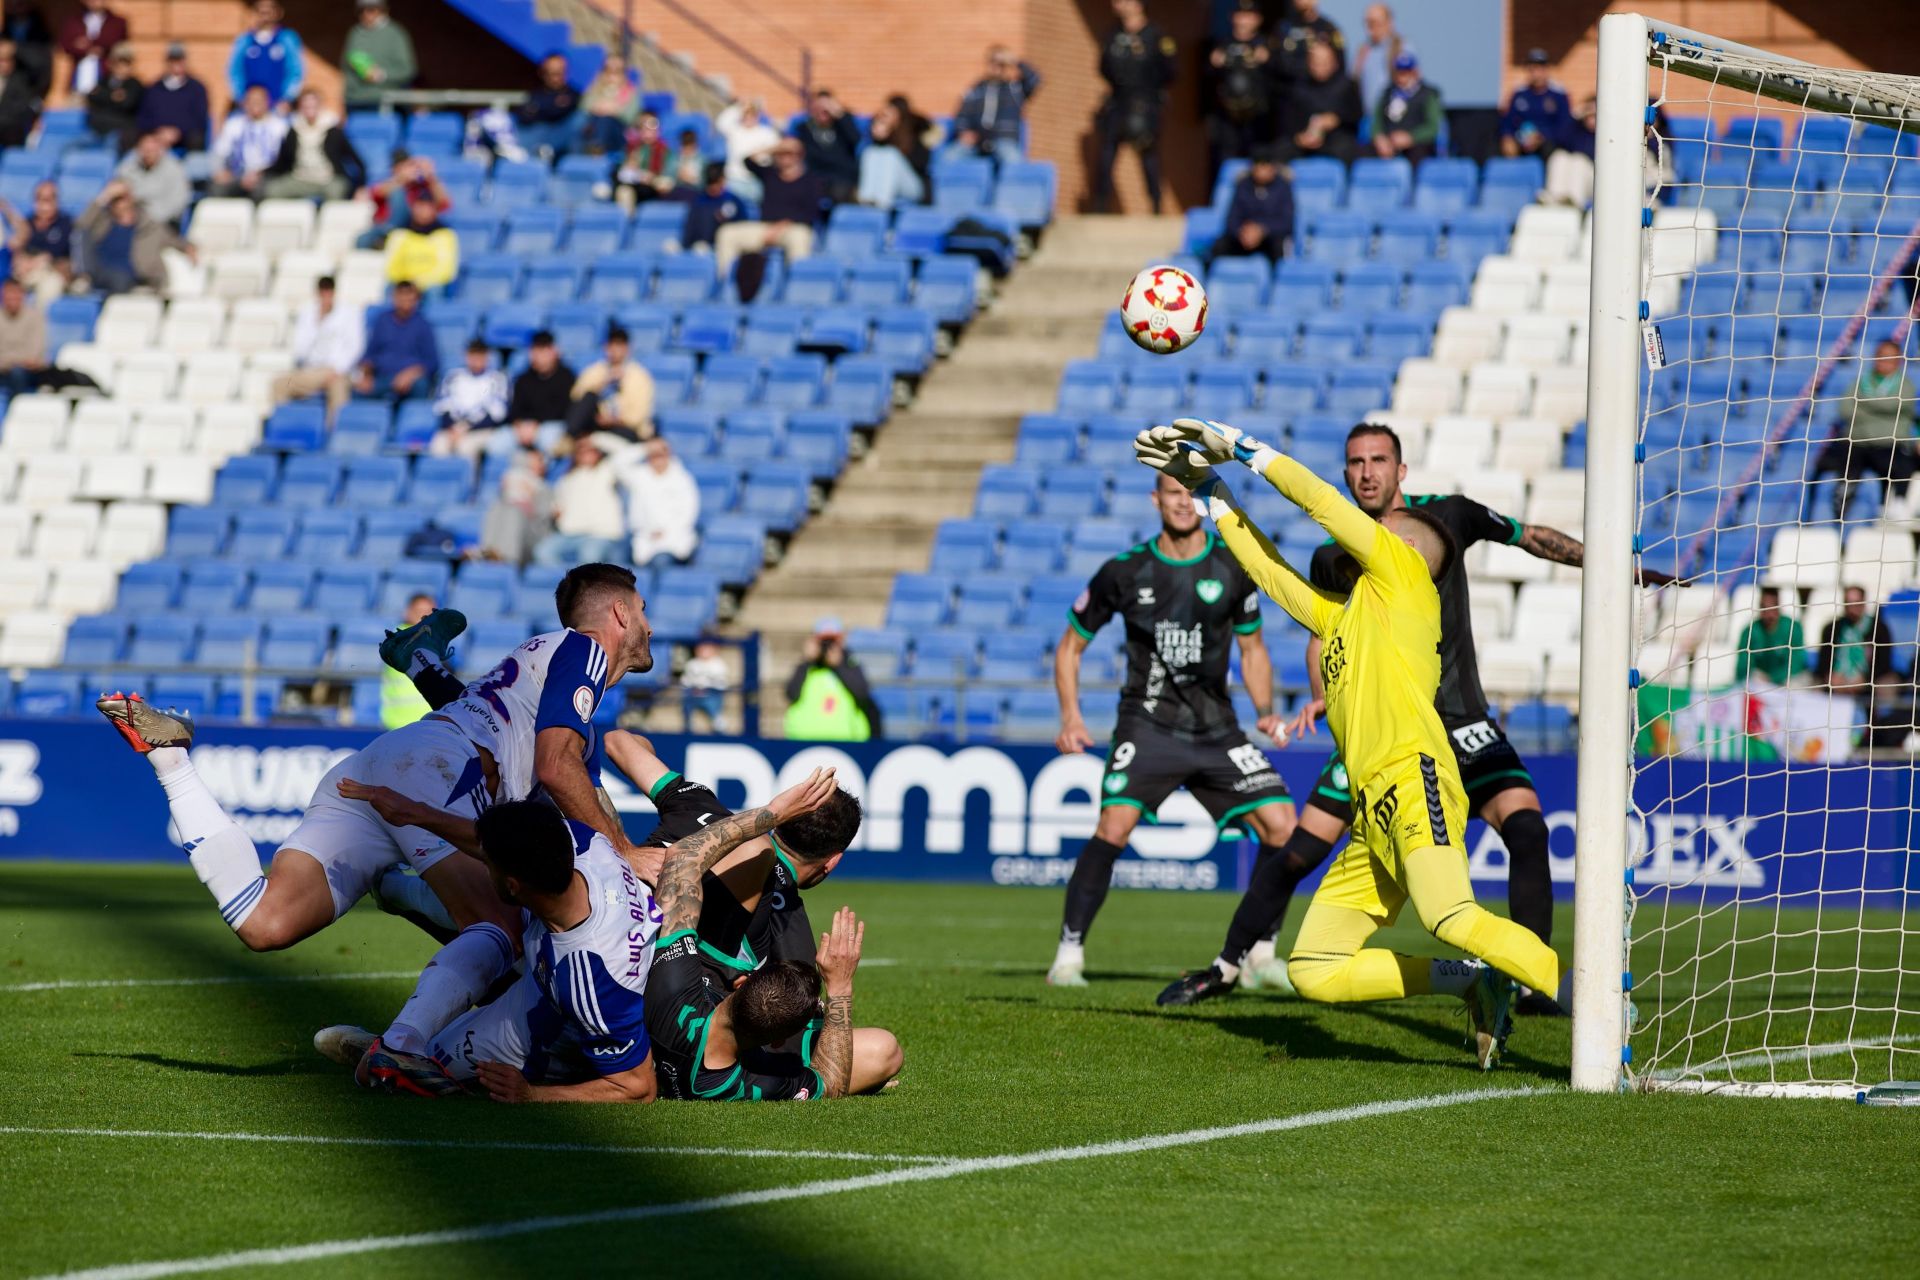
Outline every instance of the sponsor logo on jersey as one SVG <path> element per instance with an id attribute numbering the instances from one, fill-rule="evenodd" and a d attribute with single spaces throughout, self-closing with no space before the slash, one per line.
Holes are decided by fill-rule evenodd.
<path id="1" fill-rule="evenodd" d="M 1196 593 L 1203 602 L 1209 605 L 1217 603 L 1222 597 L 1224 593 L 1224 583 L 1217 579 L 1199 579 L 1195 584 Z"/>
<path id="2" fill-rule="evenodd" d="M 590 721 L 595 705 L 592 689 L 588 686 L 579 686 L 572 697 L 572 705 L 578 715 L 583 722 Z"/>
<path id="3" fill-rule="evenodd" d="M 630 1039 L 616 1045 L 598 1046 L 592 1046 L 589 1051 L 592 1055 L 611 1058 L 620 1056 L 630 1051 L 634 1046 L 636 1042 Z"/>
<path id="4" fill-rule="evenodd" d="M 1202 662 L 1204 645 L 1204 628 L 1199 624 L 1184 628 L 1178 621 L 1162 620 L 1155 623 L 1155 657 L 1169 670 L 1177 670 Z"/>
<path id="5" fill-rule="evenodd" d="M 1087 590 L 1083 590 L 1076 598 L 1072 607 L 1073 611 L 1077 613 L 1084 613 L 1089 605 L 1091 596 Z"/>

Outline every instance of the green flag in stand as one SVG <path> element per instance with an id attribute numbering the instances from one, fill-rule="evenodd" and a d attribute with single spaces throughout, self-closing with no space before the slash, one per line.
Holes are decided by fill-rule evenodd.
<path id="1" fill-rule="evenodd" d="M 1686 686 L 1649 684 L 1637 690 L 1638 731 L 1635 746 L 1638 755 L 1679 754 L 1698 759 L 1737 760 L 1778 760 L 1778 753 L 1770 743 L 1747 735 L 1748 712 L 1746 692 L 1731 687 L 1709 691 L 1696 691 Z"/>

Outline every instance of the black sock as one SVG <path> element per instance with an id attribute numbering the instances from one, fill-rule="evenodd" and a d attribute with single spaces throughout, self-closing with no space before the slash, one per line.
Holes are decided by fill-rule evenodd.
<path id="1" fill-rule="evenodd" d="M 1088 841 L 1079 855 L 1067 887 L 1061 941 L 1071 943 L 1082 943 L 1109 890 L 1114 865 L 1123 850 L 1119 847 L 1096 837 Z"/>
<path id="2" fill-rule="evenodd" d="M 434 709 L 440 709 L 460 697 L 464 690 L 465 684 L 444 667 L 436 664 L 427 664 L 411 676 L 412 683 L 425 701 Z"/>
<path id="3" fill-rule="evenodd" d="M 1549 831 L 1541 811 L 1529 809 L 1511 813 L 1500 827 L 1500 835 L 1508 850 L 1509 870 L 1509 906 L 1511 919 L 1535 933 L 1543 942 L 1551 943 L 1554 910 L 1549 853 Z"/>
<path id="4" fill-rule="evenodd" d="M 1290 900 L 1299 883 L 1319 865 L 1331 847 L 1327 842 L 1297 829 L 1285 847 L 1272 856 L 1258 859 L 1248 888 L 1235 911 L 1221 955 L 1222 961 L 1237 965 L 1256 941 L 1275 935 L 1283 921 Z"/>

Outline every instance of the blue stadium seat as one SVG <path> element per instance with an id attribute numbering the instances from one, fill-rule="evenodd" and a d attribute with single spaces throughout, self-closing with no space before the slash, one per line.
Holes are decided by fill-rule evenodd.
<path id="1" fill-rule="evenodd" d="M 1467 298 L 1472 269 L 1454 261 L 1420 263 L 1410 269 L 1402 303 L 1410 310 L 1438 312 L 1448 306 L 1464 303 Z"/>
<path id="2" fill-rule="evenodd" d="M 301 670 L 317 668 L 321 665 L 329 645 L 331 630 L 330 623 L 322 618 L 305 616 L 269 618 L 265 622 L 259 653 L 259 662 L 262 667 Z"/>
<path id="3" fill-rule="evenodd" d="M 887 611 L 887 626 L 916 631 L 944 625 L 954 590 L 953 580 L 946 574 L 902 573 L 895 578 Z"/>
<path id="4" fill-rule="evenodd" d="M 75 618 L 70 625 L 64 641 L 63 662 L 69 666 L 107 667 L 118 662 L 126 643 L 128 625 L 123 617 L 112 615 Z M 125 595 L 124 578 L 121 595 Z"/>
<path id="5" fill-rule="evenodd" d="M 201 622 L 198 644 L 193 655 L 193 665 L 206 670 L 232 672 L 257 664 L 261 622 L 259 618 L 249 615 L 210 616 Z"/>
<path id="6" fill-rule="evenodd" d="M 888 227 L 888 216 L 886 210 L 843 203 L 832 210 L 820 251 L 823 255 L 845 263 L 874 259 L 883 254 Z"/>
<path id="7" fill-rule="evenodd" d="M 510 209 L 539 204 L 545 199 L 550 172 L 545 165 L 534 161 L 514 161 L 500 160 L 495 163 L 487 193 L 487 202 L 496 207 Z"/>
<path id="8" fill-rule="evenodd" d="M 753 402 L 761 378 L 761 362 L 755 358 L 740 356 L 713 356 L 708 359 L 703 367 L 698 402 L 704 406 L 722 410 L 746 405 Z"/>
<path id="9" fill-rule="evenodd" d="M 391 456 L 350 458 L 347 463 L 344 483 L 339 496 L 339 501 L 348 506 L 363 507 L 391 506 L 397 503 L 406 480 L 407 468 L 405 459 Z"/>
<path id="10" fill-rule="evenodd" d="M 1369 358 L 1380 361 L 1399 361 L 1426 356 L 1430 352 L 1436 319 L 1429 313 L 1414 314 L 1389 314 L 1376 316 L 1369 326 L 1367 352 Z"/>
<path id="11" fill-rule="evenodd" d="M 575 301 L 582 293 L 583 272 L 580 266 L 570 261 L 536 262 L 529 268 L 522 285 L 519 300 L 523 306 L 542 307 L 552 304 Z"/>
<path id="12" fill-rule="evenodd" d="M 1440 239 L 1441 225 L 1439 218 L 1431 214 L 1416 212 L 1393 212 L 1382 218 L 1380 222 L 1376 256 L 1380 261 L 1400 266 L 1408 266 L 1433 259 Z"/>
<path id="13" fill-rule="evenodd" d="M 628 218 L 624 211 L 615 205 L 579 202 L 583 206 L 574 209 L 563 241 L 562 251 L 581 265 L 590 266 L 599 259 L 618 252 L 627 234 Z"/>
<path id="14" fill-rule="evenodd" d="M 993 208 L 1010 217 L 1025 230 L 1036 229 L 1050 222 L 1056 195 L 1057 180 L 1053 166 L 1046 162 L 1024 161 L 1003 167 L 994 191 Z"/>
<path id="15" fill-rule="evenodd" d="M 305 610 L 312 588 L 314 570 L 312 566 L 301 562 L 260 563 L 253 569 L 253 584 L 245 607 L 257 614 L 288 613 Z"/>
<path id="16" fill-rule="evenodd" d="M 593 263 L 584 293 L 587 300 L 608 305 L 615 305 L 638 302 L 646 296 L 654 269 L 654 258 L 642 253 L 620 253 L 602 257 Z"/>
<path id="17" fill-rule="evenodd" d="M 1330 265 L 1291 258 L 1282 260 L 1276 272 L 1273 287 L 1269 295 L 1269 308 L 1277 314 L 1293 318 L 1329 304 L 1336 278 L 1335 271 Z"/>
<path id="18" fill-rule="evenodd" d="M 380 583 L 380 570 L 372 564 L 340 564 L 322 567 L 316 576 L 312 598 L 312 608 L 318 612 L 342 620 L 364 615 L 374 606 Z"/>
<path id="19" fill-rule="evenodd" d="M 1292 315 L 1243 316 L 1235 323 L 1231 355 L 1234 361 L 1250 364 L 1268 364 L 1290 359 L 1299 323 Z"/>
<path id="20" fill-rule="evenodd" d="M 474 487 L 474 473 L 472 463 L 461 457 L 421 457 L 415 461 L 411 482 L 407 488 L 406 503 L 418 511 L 429 511 L 466 502 Z"/>
<path id="21" fill-rule="evenodd" d="M 1479 184 L 1479 170 L 1474 161 L 1464 158 L 1434 157 L 1422 163 L 1418 169 L 1414 197 L 1414 208 L 1421 213 L 1447 215 L 1458 213 L 1472 206 L 1476 198 Z"/>
<path id="22" fill-rule="evenodd" d="M 1018 576 L 974 573 L 959 579 L 959 597 L 953 614 L 955 626 L 980 631 L 1001 629 L 1011 625 L 1024 605 L 1025 589 L 1023 582 Z"/>
<path id="23" fill-rule="evenodd" d="M 1506 251 L 1512 220 L 1482 213 L 1460 215 L 1450 223 L 1447 240 L 1447 259 L 1471 272 L 1484 257 Z"/>
<path id="24" fill-rule="evenodd" d="M 1299 251 L 1303 258 L 1337 266 L 1359 262 L 1367 257 L 1372 234 L 1372 224 L 1368 218 L 1360 215 L 1328 212 L 1305 220 L 1305 242 Z"/>
<path id="25" fill-rule="evenodd" d="M 182 712 L 196 720 L 208 719 L 214 710 L 216 681 L 212 675 L 161 674 L 156 676 L 146 692 L 148 699 L 157 705 Z"/>
<path id="26" fill-rule="evenodd" d="M 923 629 L 916 631 L 913 637 L 911 672 L 916 679 L 960 679 L 970 674 L 978 645 L 977 635 L 972 630 Z"/>
<path id="27" fill-rule="evenodd" d="M 656 201 L 641 203 L 633 219 L 626 246 L 631 251 L 654 254 L 681 243 L 689 206 L 681 201 Z"/>
<path id="28" fill-rule="evenodd" d="M 310 400 L 292 402 L 281 405 L 270 414 L 264 426 L 262 443 L 265 448 L 297 453 L 321 449 L 326 433 L 325 410 L 321 404 Z"/>
<path id="29" fill-rule="evenodd" d="M 1052 518 L 1010 520 L 1005 527 L 1005 540 L 1000 562 L 1007 570 L 1031 574 L 1051 573 L 1060 563 L 1064 555 L 1068 539 L 1067 526 L 1063 521 Z"/>
<path id="30" fill-rule="evenodd" d="M 292 508 L 325 506 L 332 502 L 340 484 L 342 459 L 322 454 L 297 454 L 289 458 L 282 472 L 277 501 L 281 506 Z"/>
<path id="31" fill-rule="evenodd" d="M 505 228 L 499 247 L 502 252 L 530 260 L 550 256 L 556 252 L 565 224 L 565 219 L 560 209 L 550 206 L 515 208 L 505 218 Z"/>
<path id="32" fill-rule="evenodd" d="M 1191 403 L 1196 411 L 1204 416 L 1234 420 L 1254 406 L 1257 398 L 1255 371 L 1249 366 L 1218 364 L 1202 366 L 1194 375 Z"/>
<path id="33" fill-rule="evenodd" d="M 1350 360 L 1356 354 L 1361 343 L 1363 331 L 1361 322 L 1357 317 L 1340 313 L 1315 313 L 1307 317 L 1303 325 L 1298 353 L 1300 359 L 1313 363 Z"/>
<path id="34" fill-rule="evenodd" d="M 848 269 L 845 263 L 831 259 L 814 257 L 792 264 L 788 271 L 780 300 L 787 305 L 817 308 L 833 306 L 840 301 Z"/>
<path id="35" fill-rule="evenodd" d="M 907 662 L 908 632 L 890 628 L 863 628 L 850 630 L 847 637 L 847 650 L 854 656 L 870 680 L 884 680 L 893 679 L 904 671 Z"/>
<path id="36" fill-rule="evenodd" d="M 1331 414 L 1341 415 L 1349 421 L 1357 420 L 1374 410 L 1385 409 L 1391 401 L 1395 370 L 1391 365 L 1352 362 L 1335 366 L 1326 399 L 1326 409 Z"/>
<path id="37" fill-rule="evenodd" d="M 821 402 L 822 406 L 848 415 L 858 426 L 873 426 L 885 421 L 889 413 L 893 394 L 893 371 L 883 359 L 867 356 L 849 356 L 836 361 L 832 368 L 833 377 Z"/>
<path id="38" fill-rule="evenodd" d="M 1268 413 L 1289 414 L 1310 413 L 1318 408 L 1326 379 L 1324 370 L 1301 365 L 1277 365 L 1265 370 L 1266 387 L 1264 404 Z"/>
<path id="39" fill-rule="evenodd" d="M 921 309 L 929 311 L 944 325 L 964 324 L 971 319 L 977 301 L 976 282 L 979 270 L 978 264 L 971 258 L 954 256 L 928 258 L 922 263 L 915 285 L 914 304 Z"/>
<path id="40" fill-rule="evenodd" d="M 896 252 L 906 256 L 921 257 L 942 254 L 947 234 L 954 221 L 954 214 L 949 211 L 913 206 L 901 208 L 895 219 L 893 247 Z"/>
<path id="41" fill-rule="evenodd" d="M 849 305 L 872 307 L 890 307 L 906 301 L 911 281 L 907 262 L 882 259 L 854 263 L 845 286 L 845 300 Z"/>
<path id="42" fill-rule="evenodd" d="M 247 571 L 238 564 L 229 561 L 200 560 L 187 563 L 182 576 L 182 585 L 174 607 L 179 611 L 197 616 L 231 612 L 236 608 L 248 581 Z"/>
<path id="43" fill-rule="evenodd" d="M 741 323 L 741 312 L 734 304 L 710 303 L 686 307 L 681 313 L 676 345 L 681 349 L 701 354 L 722 354 L 733 352 Z"/>
<path id="44" fill-rule="evenodd" d="M 135 626 L 132 639 L 126 650 L 125 661 L 139 666 L 174 667 L 185 666 L 196 634 L 196 623 L 188 616 L 157 614 L 140 618 Z"/>
<path id="45" fill-rule="evenodd" d="M 278 506 L 244 509 L 235 513 L 233 520 L 233 534 L 226 553 L 229 557 L 250 561 L 285 555 L 296 529 L 297 512 Z"/>
<path id="46" fill-rule="evenodd" d="M 22 678 L 14 693 L 13 706 L 15 714 L 29 718 L 61 718 L 78 715 L 90 703 L 91 695 L 82 692 L 82 677 L 49 670 L 29 670 Z"/>
<path id="47" fill-rule="evenodd" d="M 1184 369 L 1163 361 L 1134 368 L 1128 376 L 1123 403 L 1127 412 L 1156 418 L 1171 417 L 1182 407 L 1186 398 L 1186 374 Z"/>
<path id="48" fill-rule="evenodd" d="M 399 617 L 404 613 L 408 600 L 414 595 L 424 593 L 440 599 L 445 597 L 450 579 L 450 568 L 446 563 L 414 560 L 403 560 L 388 569 L 376 607 L 382 616 Z"/>
<path id="49" fill-rule="evenodd" d="M 169 555 L 178 558 L 216 556 L 223 550 L 231 527 L 231 515 L 226 509 L 177 506 L 171 512 L 166 548 Z M 216 492 L 218 496 L 220 483 L 216 480 Z"/>
<path id="50" fill-rule="evenodd" d="M 1069 462 L 1078 457 L 1080 429 L 1077 422 L 1072 418 L 1047 414 L 1028 414 L 1021 420 L 1017 445 L 1017 458 L 1024 463 L 1051 465 Z"/>
<path id="51" fill-rule="evenodd" d="M 756 304 L 745 311 L 745 327 L 737 345 L 742 354 L 763 358 L 792 354 L 808 319 L 804 310 L 779 304 Z"/>
<path id="52" fill-rule="evenodd" d="M 519 259 L 494 255 L 472 259 L 463 263 L 458 279 L 459 299 L 475 307 L 490 307 L 512 302 L 518 295 L 522 273 L 522 264 Z"/>
<path id="53" fill-rule="evenodd" d="M 1184 217 L 1183 251 L 1195 255 L 1205 254 L 1225 231 L 1225 217 L 1224 208 L 1217 206 L 1205 206 L 1186 209 Z"/>
<path id="54" fill-rule="evenodd" d="M 683 306 L 707 301 L 716 291 L 713 260 L 705 255 L 689 254 L 668 257 L 660 260 L 652 297 L 655 302 L 670 306 Z"/>
<path id="55" fill-rule="evenodd" d="M 410 508 L 395 510 L 377 510 L 366 513 L 362 540 L 359 551 L 359 559 L 378 565 L 396 562 L 404 556 L 406 543 L 410 536 L 426 523 L 424 512 Z"/>
<path id="56" fill-rule="evenodd" d="M 872 354 L 888 361 L 897 369 L 912 374 L 921 374 L 931 366 L 936 354 L 938 329 L 933 317 L 925 312 L 909 306 L 885 308 L 876 314 L 871 345 Z"/>
<path id="57" fill-rule="evenodd" d="M 785 532 L 798 528 L 807 518 L 809 503 L 810 479 L 804 468 L 775 463 L 759 465 L 747 475 L 741 494 L 739 508 L 741 513 L 765 520 L 770 529 Z"/>
<path id="58" fill-rule="evenodd" d="M 1057 406 L 1061 412 L 1082 414 L 1107 411 L 1116 407 L 1120 394 L 1121 376 L 1116 368 L 1095 361 L 1077 360 L 1069 363 L 1064 371 L 1058 395 Z"/>
<path id="59" fill-rule="evenodd" d="M 549 197 L 559 204 L 587 208 L 601 207 L 593 203 L 600 198 L 595 189 L 609 181 L 612 163 L 607 156 L 569 155 L 559 158 L 555 163 L 549 186 Z M 617 240 L 606 251 L 619 246 Z"/>
<path id="60" fill-rule="evenodd" d="M 997 558 L 998 522 L 984 519 L 944 519 L 938 528 L 931 554 L 929 567 L 936 572 L 960 575 L 980 572 L 991 568 Z"/>
<path id="61" fill-rule="evenodd" d="M 1348 202 L 1350 207 L 1371 212 L 1389 209 L 1406 204 L 1413 189 L 1412 163 L 1401 157 L 1386 158 L 1363 156 L 1354 161 L 1350 175 Z"/>
<path id="62" fill-rule="evenodd" d="M 827 365 L 824 356 L 808 353 L 771 359 L 766 364 L 766 379 L 760 391 L 759 403 L 779 408 L 799 410 L 811 407 L 827 383 Z"/>
<path id="63" fill-rule="evenodd" d="M 1041 482 L 1044 493 L 1042 509 L 1049 515 L 1069 519 L 1078 519 L 1104 514 L 1107 503 L 1107 482 L 1105 472 L 1082 468 L 1055 470 L 1044 475 Z"/>
<path id="64" fill-rule="evenodd" d="M 1027 515 L 1033 508 L 1038 488 L 1037 475 L 1023 467 L 990 465 L 983 468 L 974 507 L 975 516 L 1000 519 Z"/>
<path id="65" fill-rule="evenodd" d="M 158 612 L 171 608 L 180 587 L 181 565 L 167 561 L 136 563 L 123 572 L 115 598 L 116 608 L 128 612 Z"/>

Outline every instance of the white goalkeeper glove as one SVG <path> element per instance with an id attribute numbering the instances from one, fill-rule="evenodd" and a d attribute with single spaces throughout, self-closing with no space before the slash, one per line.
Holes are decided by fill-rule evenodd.
<path id="1" fill-rule="evenodd" d="M 1200 450 L 1185 439 L 1172 427 L 1161 426 L 1144 430 L 1135 437 L 1134 449 L 1137 461 L 1173 478 L 1189 491 L 1197 491 L 1217 480 L 1211 464 Z"/>
<path id="2" fill-rule="evenodd" d="M 1250 464 L 1257 453 L 1272 452 L 1270 447 L 1237 428 L 1216 421 L 1182 418 L 1175 421 L 1171 427 L 1155 429 L 1174 433 L 1173 437 L 1191 443 L 1209 463 L 1215 465 L 1234 460 Z"/>

